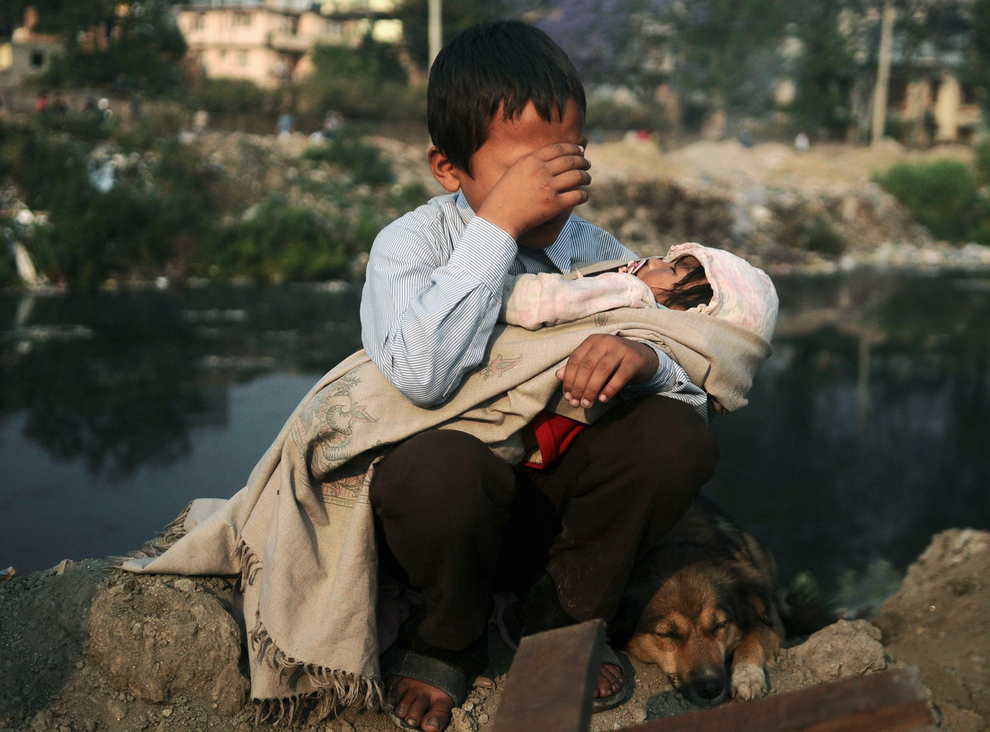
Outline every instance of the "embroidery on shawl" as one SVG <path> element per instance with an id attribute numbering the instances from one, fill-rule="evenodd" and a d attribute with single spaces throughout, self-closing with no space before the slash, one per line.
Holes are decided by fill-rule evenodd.
<path id="1" fill-rule="evenodd" d="M 354 424 L 378 423 L 378 418 L 371 414 L 367 406 L 354 403 L 352 396 L 354 391 L 363 381 L 361 374 L 363 367 L 359 366 L 327 386 L 315 395 L 294 421 L 290 431 L 290 437 L 297 448 L 305 454 L 308 450 L 310 466 L 314 475 L 325 475 L 345 461 L 351 454 L 350 445 L 354 431 Z"/>
<path id="2" fill-rule="evenodd" d="M 478 372 L 483 379 L 487 380 L 494 377 L 499 377 L 514 367 L 522 360 L 522 356 L 511 358 L 506 358 L 499 354 L 493 354 L 485 368 Z"/>

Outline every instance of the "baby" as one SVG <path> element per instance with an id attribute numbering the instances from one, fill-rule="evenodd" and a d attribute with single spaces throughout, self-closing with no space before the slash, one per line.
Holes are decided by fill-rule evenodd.
<path id="1" fill-rule="evenodd" d="M 639 308 L 658 307 L 682 311 L 693 311 L 725 319 L 749 330 L 769 341 L 772 337 L 778 310 L 778 300 L 774 286 L 767 275 L 741 258 L 728 252 L 694 243 L 673 246 L 665 257 L 632 261 L 614 271 L 588 277 L 553 274 L 527 274 L 506 278 L 500 320 L 532 330 L 574 320 L 603 311 L 625 307 Z"/>

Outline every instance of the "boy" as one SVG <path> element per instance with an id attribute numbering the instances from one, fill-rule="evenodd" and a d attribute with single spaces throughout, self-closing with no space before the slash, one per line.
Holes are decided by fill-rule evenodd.
<path id="1" fill-rule="evenodd" d="M 597 617 L 611 619 L 635 558 L 673 526 L 714 471 L 718 448 L 706 425 L 706 396 L 666 354 L 644 343 L 598 334 L 581 343 L 558 374 L 566 397 L 575 408 L 620 397 L 624 402 L 579 435 L 552 470 L 523 476 L 469 434 L 433 429 L 399 444 L 378 464 L 369 495 L 381 530 L 381 561 L 422 591 L 426 602 L 418 626 L 406 631 L 383 668 L 398 721 L 427 732 L 441 732 L 448 725 L 452 707 L 462 701 L 466 674 L 484 667 L 490 589 L 497 566 L 528 542 L 508 538 L 520 502 L 549 505 L 560 523 L 523 609 L 525 632 L 535 632 Z M 392 384 L 416 404 L 427 407 L 447 401 L 467 371 L 480 362 L 499 314 L 504 280 L 510 274 L 569 271 L 579 263 L 636 257 L 609 234 L 570 214 L 588 198 L 589 164 L 584 155 L 584 91 L 576 71 L 562 50 L 544 32 L 514 20 L 473 27 L 456 37 L 433 62 L 428 89 L 428 121 L 433 145 L 427 157 L 434 176 L 450 195 L 438 197 L 383 229 L 372 249 L 361 306 L 362 339 L 367 352 Z M 601 669 L 597 691 L 601 708 L 626 700 L 633 682 L 614 656 Z"/>

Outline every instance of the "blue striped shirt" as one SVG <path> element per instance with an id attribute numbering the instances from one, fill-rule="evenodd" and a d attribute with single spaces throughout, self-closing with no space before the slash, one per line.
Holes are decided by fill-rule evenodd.
<path id="1" fill-rule="evenodd" d="M 480 363 L 499 314 L 504 278 L 509 274 L 566 272 L 592 262 L 638 257 L 607 232 L 572 214 L 555 243 L 544 250 L 521 248 L 502 229 L 475 214 L 462 194 L 441 195 L 391 223 L 380 232 L 371 250 L 360 308 L 363 346 L 391 383 L 414 403 L 425 408 L 443 403 L 459 385 L 465 373 Z M 707 397 L 669 356 L 654 347 L 659 357 L 659 370 L 649 382 L 625 387 L 623 397 L 648 393 L 661 394 L 690 403 L 707 421 Z"/>

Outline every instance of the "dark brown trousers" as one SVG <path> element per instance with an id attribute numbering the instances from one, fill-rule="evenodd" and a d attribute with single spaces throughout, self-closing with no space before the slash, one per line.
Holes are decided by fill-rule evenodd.
<path id="1" fill-rule="evenodd" d="M 561 607 L 576 620 L 612 617 L 635 560 L 676 523 L 714 472 L 719 446 L 703 421 L 687 404 L 662 396 L 647 396 L 622 404 L 579 435 L 559 462 L 543 472 L 512 468 L 473 436 L 451 430 L 429 431 L 410 438 L 392 450 L 377 466 L 369 497 L 377 517 L 382 565 L 424 593 L 426 610 L 417 634 L 427 644 L 454 651 L 466 648 L 485 630 L 493 585 L 518 590 L 546 569 L 556 583 Z"/>

